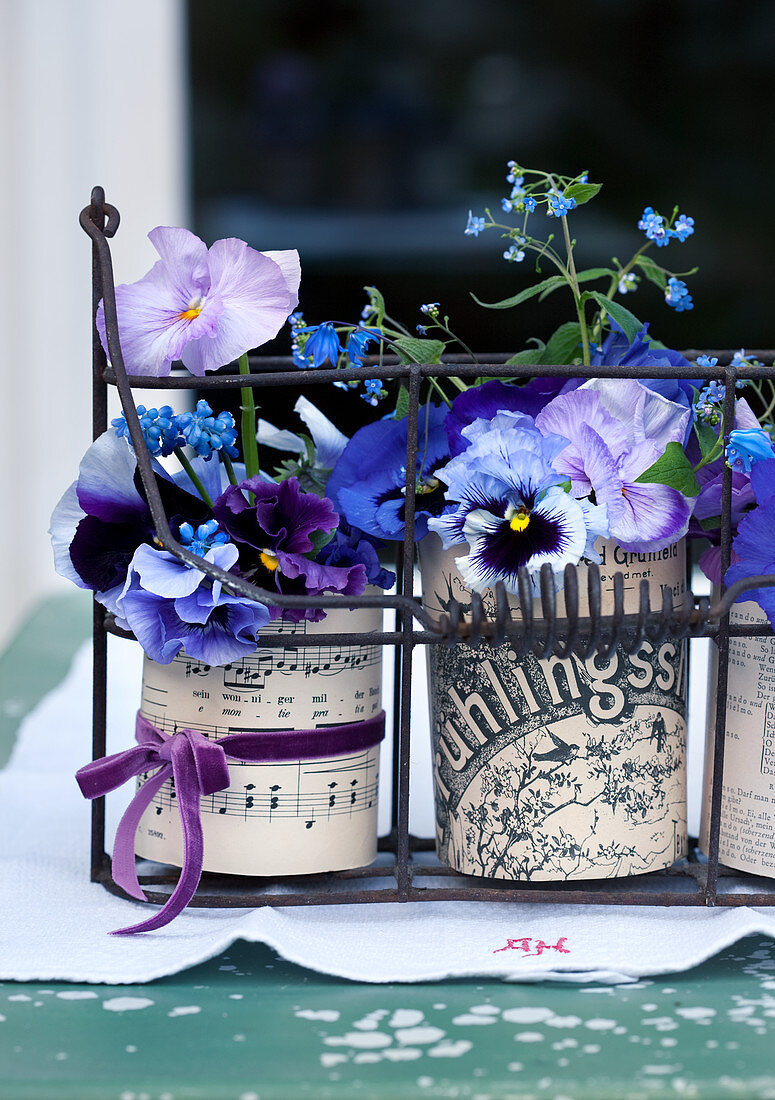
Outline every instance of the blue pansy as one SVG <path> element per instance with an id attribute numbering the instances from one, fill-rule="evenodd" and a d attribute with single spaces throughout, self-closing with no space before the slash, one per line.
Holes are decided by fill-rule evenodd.
<path id="1" fill-rule="evenodd" d="M 405 525 L 405 499 L 408 426 L 407 417 L 400 420 L 382 420 L 361 429 L 353 436 L 335 466 L 326 488 L 327 494 L 350 524 L 375 537 L 390 540 L 403 539 Z M 428 517 L 441 514 L 445 506 L 443 490 L 436 476 L 436 469 L 449 459 L 449 449 L 444 423 L 446 407 L 428 404 L 420 408 L 417 447 L 415 540 L 425 537 Z"/>

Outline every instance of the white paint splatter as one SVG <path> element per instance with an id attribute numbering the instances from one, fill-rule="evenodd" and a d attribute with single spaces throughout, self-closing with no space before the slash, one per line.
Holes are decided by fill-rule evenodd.
<path id="1" fill-rule="evenodd" d="M 421 1011 L 413 1009 L 397 1009 L 393 1014 L 388 1025 L 392 1028 L 397 1028 L 412 1027 L 422 1022 L 425 1014 Z"/>
<path id="2" fill-rule="evenodd" d="M 343 1054 L 329 1052 L 325 1052 L 320 1055 L 321 1065 L 325 1068 L 329 1068 L 337 1064 L 346 1063 L 348 1059 L 347 1055 Z"/>
<path id="3" fill-rule="evenodd" d="M 175 1017 L 193 1015 L 201 1012 L 201 1006 L 190 1005 L 188 1006 L 180 1006 L 174 1007 L 171 1011 L 167 1013 L 168 1017 L 174 1018 Z"/>
<path id="4" fill-rule="evenodd" d="M 507 1070 L 511 1072 L 521 1072 L 524 1068 L 524 1064 L 520 1062 L 516 1061 L 517 1062 L 512 1062 L 507 1065 Z"/>
<path id="5" fill-rule="evenodd" d="M 544 1034 L 537 1032 L 523 1032 L 515 1034 L 514 1041 L 526 1043 L 539 1042 L 544 1041 Z"/>
<path id="6" fill-rule="evenodd" d="M 665 1048 L 677 1046 L 678 1040 L 671 1037 L 666 1037 L 660 1040 L 660 1045 Z"/>
<path id="7" fill-rule="evenodd" d="M 244 998 L 244 994 L 229 994 L 229 999 L 239 1000 Z"/>
<path id="8" fill-rule="evenodd" d="M 442 1003 L 436 1003 L 432 1006 L 434 1010 L 443 1010 L 447 1008 L 446 1004 Z"/>
<path id="9" fill-rule="evenodd" d="M 653 1003 L 649 1003 L 642 1006 L 644 1011 L 648 1012 L 657 1011 L 658 1005 Z"/>
<path id="10" fill-rule="evenodd" d="M 422 1050 L 418 1048 L 404 1047 L 400 1048 L 392 1048 L 384 1050 L 382 1054 L 383 1058 L 394 1062 L 416 1060 L 422 1056 Z"/>
<path id="11" fill-rule="evenodd" d="M 716 1016 L 716 1010 L 711 1008 L 698 1006 L 694 1007 L 677 1008 L 675 1011 L 678 1016 L 701 1023 L 709 1023 L 711 1018 Z"/>
<path id="12" fill-rule="evenodd" d="M 586 1022 L 584 1026 L 589 1029 L 601 1031 L 610 1030 L 616 1027 L 616 1021 L 614 1020 L 603 1018 L 592 1018 Z"/>
<path id="13" fill-rule="evenodd" d="M 116 1012 L 132 1011 L 144 1009 L 153 1005 L 154 1001 L 148 998 L 127 996 L 115 997 L 104 1001 L 102 1005 L 103 1009 Z"/>
<path id="14" fill-rule="evenodd" d="M 0 1022 L 5 1022 L 7 1021 L 7 1017 L 4 1015 L 0 1014 Z"/>
<path id="15" fill-rule="evenodd" d="M 434 1082 L 434 1078 L 427 1076 L 421 1076 L 417 1078 L 417 1082 L 418 1087 L 423 1088 L 427 1088 L 433 1086 Z"/>
<path id="16" fill-rule="evenodd" d="M 329 1036 L 324 1038 L 323 1042 L 330 1046 L 347 1046 L 364 1049 L 376 1049 L 389 1046 L 393 1042 L 389 1035 L 379 1032 L 349 1032 L 342 1036 Z"/>
<path id="17" fill-rule="evenodd" d="M 14 995 L 10 995 L 7 999 L 12 1002 L 28 1002 L 32 1000 L 32 998 L 25 994 L 18 994 Z"/>
<path id="18" fill-rule="evenodd" d="M 641 1025 L 652 1026 L 658 1031 L 666 1031 L 678 1029 L 678 1023 L 670 1017 L 663 1016 L 661 1017 L 651 1017 L 641 1021 Z"/>
<path id="19" fill-rule="evenodd" d="M 473 1006 L 469 1010 L 472 1014 L 486 1016 L 496 1016 L 500 1014 L 500 1010 L 496 1006 L 489 1004 Z"/>
<path id="20" fill-rule="evenodd" d="M 664 1075 L 678 1072 L 681 1068 L 680 1066 L 676 1066 L 659 1064 L 650 1064 L 642 1066 L 640 1072 L 649 1075 Z"/>
<path id="21" fill-rule="evenodd" d="M 453 1040 L 445 1039 L 435 1046 L 428 1049 L 426 1053 L 429 1057 L 440 1058 L 450 1058 L 459 1057 L 471 1050 L 473 1044 L 471 1041 L 462 1039 L 458 1040 Z"/>
<path id="22" fill-rule="evenodd" d="M 340 1012 L 336 1010 L 330 1010 L 322 1009 L 318 1010 L 310 1009 L 300 1009 L 295 1012 L 295 1017 L 311 1020 L 315 1020 L 323 1022 L 334 1022 L 338 1020 L 340 1016 Z"/>
<path id="23" fill-rule="evenodd" d="M 95 999 L 99 996 L 96 992 L 87 990 L 74 990 L 72 991 L 62 991 L 57 993 L 56 998 L 64 1000 L 73 1001 L 91 999 Z"/>
<path id="24" fill-rule="evenodd" d="M 238 968 L 234 965 L 222 965 L 217 968 L 221 971 L 234 971 Z"/>
<path id="25" fill-rule="evenodd" d="M 125 1051 L 128 1053 L 136 1053 L 138 1049 L 136 1045 L 134 1045 L 130 1044 L 125 1047 Z"/>
<path id="26" fill-rule="evenodd" d="M 238 1100 L 260 1100 L 259 1094 L 253 1091 L 240 1094 Z"/>
<path id="27" fill-rule="evenodd" d="M 437 1027 L 426 1025 L 425 1026 L 398 1028 L 395 1032 L 395 1037 L 398 1042 L 403 1045 L 424 1044 L 435 1043 L 445 1037 L 445 1031 Z"/>
<path id="28" fill-rule="evenodd" d="M 508 1022 L 530 1024 L 544 1022 L 554 1015 L 551 1009 L 540 1007 L 516 1007 L 505 1010 L 502 1015 L 503 1020 Z"/>
<path id="29" fill-rule="evenodd" d="M 367 1014 L 358 1021 L 354 1021 L 352 1026 L 360 1030 L 377 1030 L 380 1021 L 389 1014 L 389 1010 L 385 1009 L 377 1009 Z"/>
<path id="30" fill-rule="evenodd" d="M 57 1052 L 55 1055 L 55 1060 L 62 1061 L 67 1060 L 68 1056 L 67 1052 Z"/>
<path id="31" fill-rule="evenodd" d="M 452 1023 L 459 1026 L 482 1025 L 488 1025 L 496 1022 L 495 1018 L 491 1015 L 486 1015 L 474 1014 L 473 1012 L 458 1016 L 453 1018 Z"/>
<path id="32" fill-rule="evenodd" d="M 561 1028 L 565 1029 L 574 1028 L 580 1025 L 583 1021 L 580 1017 L 572 1015 L 568 1016 L 562 1016 L 552 1015 L 544 1021 L 546 1025 L 555 1028 Z"/>
<path id="33" fill-rule="evenodd" d="M 596 1044 L 587 1044 L 582 1047 L 583 1052 L 592 1054 L 599 1053 L 601 1049 L 600 1045 Z"/>
<path id="34" fill-rule="evenodd" d="M 613 1029 L 612 1034 L 617 1035 L 621 1035 L 626 1034 L 627 1028 L 622 1026 L 618 1026 Z"/>
<path id="35" fill-rule="evenodd" d="M 368 1063 L 376 1063 L 380 1061 L 382 1057 L 379 1052 L 369 1051 L 364 1051 L 356 1054 L 353 1058 L 353 1062 L 361 1064 Z"/>

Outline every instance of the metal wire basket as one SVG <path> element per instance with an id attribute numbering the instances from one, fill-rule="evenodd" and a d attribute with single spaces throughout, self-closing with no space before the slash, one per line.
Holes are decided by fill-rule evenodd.
<path id="1" fill-rule="evenodd" d="M 341 377 L 335 369 L 298 370 L 289 358 L 250 356 L 250 376 L 240 375 L 233 364 L 200 379 L 179 368 L 163 379 L 128 375 L 123 362 L 116 316 L 115 288 L 109 243 L 119 226 L 119 212 L 105 201 L 103 189 L 96 186 L 79 222 L 92 241 L 92 317 L 103 300 L 110 365 L 93 327 L 93 439 L 107 430 L 108 386 L 117 387 L 159 544 L 177 558 L 219 581 L 235 594 L 284 608 L 381 608 L 395 613 L 395 628 L 378 633 L 349 633 L 346 642 L 394 647 L 392 829 L 380 842 L 380 856 L 374 865 L 353 870 L 269 880 L 205 874 L 191 905 L 206 907 L 247 907 L 361 902 L 467 900 L 725 906 L 775 904 L 775 882 L 719 866 L 719 849 L 730 637 L 772 636 L 770 625 L 730 625 L 728 611 L 743 591 L 775 584 L 775 575 L 749 578 L 723 590 L 717 602 L 693 596 L 679 609 L 665 587 L 661 607 L 651 609 L 647 581 L 641 581 L 638 614 L 625 614 L 623 575 L 613 575 L 614 612 L 602 615 L 600 574 L 596 565 L 588 568 L 585 617 L 581 616 L 577 568 L 565 568 L 565 617 L 559 618 L 550 568 L 544 565 L 541 580 L 541 615 L 531 614 L 532 591 L 526 570 L 519 572 L 522 617 L 513 618 L 503 585 L 495 586 L 496 612 L 489 618 L 479 595 L 473 594 L 467 617 L 454 599 L 445 614 L 431 615 L 413 591 L 415 483 L 410 473 L 406 482 L 406 536 L 397 556 L 398 594 L 352 596 L 285 596 L 265 591 L 201 558 L 180 544 L 171 533 L 135 408 L 133 389 L 215 390 L 299 386 L 333 382 Z M 620 643 L 631 654 L 646 640 L 655 645 L 665 639 L 711 638 L 719 653 L 708 858 L 699 857 L 693 841 L 688 856 L 667 870 L 625 879 L 556 884 L 489 880 L 464 875 L 442 865 L 432 852 L 433 842 L 409 835 L 409 816 L 412 655 L 416 646 L 510 644 L 521 657 L 531 651 L 538 657 L 600 654 L 604 658 Z M 452 358 L 442 365 L 404 364 L 389 360 L 349 370 L 350 377 L 405 379 L 409 395 L 406 471 L 416 470 L 420 385 L 426 377 L 525 376 L 639 378 L 654 376 L 655 367 L 607 366 L 507 366 L 502 355 L 483 365 Z M 107 633 L 131 637 L 94 601 L 93 760 L 106 755 Z M 736 374 L 730 351 L 713 351 L 717 365 L 672 368 L 664 377 L 716 379 L 726 384 L 725 424 L 732 423 Z M 127 896 L 113 881 L 110 858 L 105 851 L 105 805 L 102 797 L 92 803 L 91 878 L 118 895 Z M 138 876 L 150 903 L 164 903 L 177 879 L 176 869 L 145 863 Z M 722 485 L 721 557 L 723 574 L 730 564 L 732 470 L 725 466 Z M 342 634 L 290 635 L 262 635 L 262 648 L 341 644 Z M 750 378 L 775 378 L 775 351 L 758 349 L 752 354 L 765 365 L 747 369 Z M 694 360 L 700 352 L 687 350 L 684 356 Z"/>

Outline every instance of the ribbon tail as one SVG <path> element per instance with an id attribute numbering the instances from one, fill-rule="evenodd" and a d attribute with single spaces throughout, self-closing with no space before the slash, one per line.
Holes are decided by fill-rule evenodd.
<path id="1" fill-rule="evenodd" d="M 175 780 L 177 799 L 183 834 L 184 847 L 181 873 L 174 890 L 162 908 L 151 917 L 135 925 L 116 930 L 111 934 L 122 935 L 155 930 L 168 924 L 187 906 L 196 891 L 202 874 L 204 845 L 200 809 L 201 792 L 197 779 L 197 772 L 192 749 L 187 740 L 175 738 L 172 756 L 172 768 Z"/>
<path id="2" fill-rule="evenodd" d="M 117 829 L 114 844 L 112 860 L 112 875 L 114 882 L 134 898 L 145 902 L 146 897 L 139 884 L 136 872 L 135 855 L 135 838 L 138 825 L 143 814 L 164 782 L 168 779 L 172 769 L 170 763 L 166 763 L 155 775 L 148 779 L 136 793 L 123 815 Z"/>

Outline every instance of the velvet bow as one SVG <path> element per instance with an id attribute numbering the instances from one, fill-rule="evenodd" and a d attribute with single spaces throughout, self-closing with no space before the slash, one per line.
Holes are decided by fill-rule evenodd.
<path id="1" fill-rule="evenodd" d="M 229 759 L 253 763 L 345 755 L 376 745 L 384 738 L 385 712 L 365 721 L 319 730 L 285 731 L 245 731 L 211 741 L 191 728 L 167 735 L 138 713 L 135 734 L 137 746 L 86 764 L 75 775 L 84 797 L 91 799 L 103 796 L 138 775 L 158 769 L 136 793 L 120 821 L 114 843 L 112 869 L 114 882 L 131 896 L 145 901 L 135 868 L 135 835 L 140 819 L 165 781 L 173 777 L 183 834 L 184 847 L 181 874 L 172 894 L 158 913 L 135 925 L 116 930 L 113 934 L 127 934 L 155 930 L 169 923 L 188 905 L 200 881 L 203 865 L 204 843 L 200 811 L 201 797 L 230 787 Z"/>

